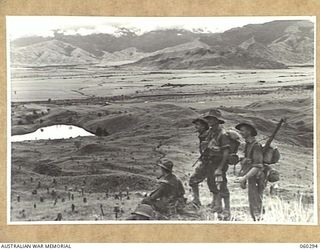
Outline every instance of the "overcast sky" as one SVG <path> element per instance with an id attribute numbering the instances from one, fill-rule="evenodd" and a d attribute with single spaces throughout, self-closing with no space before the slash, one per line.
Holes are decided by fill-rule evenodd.
<path id="1" fill-rule="evenodd" d="M 7 30 L 10 39 L 15 39 L 20 37 L 37 35 L 40 36 L 53 36 L 53 31 L 58 30 L 66 34 L 76 34 L 85 35 L 95 33 L 107 33 L 117 35 L 118 28 L 121 27 L 132 29 L 138 34 L 141 34 L 149 31 L 158 29 L 179 28 L 190 30 L 198 30 L 200 29 L 206 32 L 221 32 L 236 27 L 241 27 L 248 24 L 253 24 L 269 22 L 275 20 L 309 20 L 314 22 L 314 17 L 226 17 L 88 17 L 66 16 L 9 16 L 7 19 Z"/>

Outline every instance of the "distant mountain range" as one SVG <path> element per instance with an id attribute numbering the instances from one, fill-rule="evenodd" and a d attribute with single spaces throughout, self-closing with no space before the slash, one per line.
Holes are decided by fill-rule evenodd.
<path id="1" fill-rule="evenodd" d="M 17 39 L 11 42 L 11 62 L 13 66 L 30 66 L 96 64 L 102 66 L 129 68 L 160 69 L 201 69 L 224 68 L 285 68 L 291 65 L 313 65 L 314 47 L 314 25 L 311 21 L 291 20 L 287 21 L 275 21 L 262 24 L 251 24 L 240 28 L 236 28 L 220 33 L 202 33 L 176 29 L 164 30 L 157 30 L 138 35 L 132 31 L 123 28 L 121 35 L 101 34 L 93 34 L 84 36 L 78 35 L 64 35 L 57 32 L 54 37 L 27 37 Z"/>

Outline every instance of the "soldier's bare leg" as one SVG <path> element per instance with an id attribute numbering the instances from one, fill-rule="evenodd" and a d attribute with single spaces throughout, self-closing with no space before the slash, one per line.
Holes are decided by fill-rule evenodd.
<path id="1" fill-rule="evenodd" d="M 256 177 L 250 177 L 248 181 L 248 191 L 249 205 L 251 217 L 252 217 L 254 221 L 260 220 L 262 215 L 262 194 L 263 190 L 259 186 L 258 181 Z"/>
<path id="2" fill-rule="evenodd" d="M 214 169 L 211 169 L 209 174 L 208 177 L 208 181 L 210 184 L 210 190 L 212 194 L 212 202 L 210 206 L 211 206 L 213 212 L 221 213 L 222 211 L 222 198 L 219 190 L 217 186 L 217 184 L 215 180 Z"/>
<path id="3" fill-rule="evenodd" d="M 207 171 L 205 165 L 201 163 L 195 170 L 194 174 L 190 177 L 189 184 L 192 189 L 193 193 L 193 203 L 197 206 L 201 206 L 200 196 L 199 191 L 199 183 L 203 182 L 207 177 Z"/>
<path id="4" fill-rule="evenodd" d="M 222 198 L 224 202 L 224 207 L 221 215 L 220 218 L 224 220 L 229 220 L 231 215 L 230 206 L 230 194 L 229 190 L 227 186 L 227 180 L 225 175 L 224 177 L 224 181 L 221 183 L 220 188 L 220 193 Z"/>

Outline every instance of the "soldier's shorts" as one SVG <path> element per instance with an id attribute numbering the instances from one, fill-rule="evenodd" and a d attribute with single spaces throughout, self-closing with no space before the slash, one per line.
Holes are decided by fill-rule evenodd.
<path id="1" fill-rule="evenodd" d="M 214 173 L 214 169 L 209 164 L 205 164 L 202 162 L 201 164 L 196 167 L 195 171 L 191 177 L 190 176 L 189 185 L 192 187 L 202 182 L 206 179 L 207 179 L 207 184 L 210 191 L 211 192 L 215 192 Z"/>

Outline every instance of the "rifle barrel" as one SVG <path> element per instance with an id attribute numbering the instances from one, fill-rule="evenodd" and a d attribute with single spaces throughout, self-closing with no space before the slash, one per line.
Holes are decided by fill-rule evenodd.
<path id="1" fill-rule="evenodd" d="M 272 134 L 268 139 L 264 147 L 265 149 L 265 150 L 270 147 L 271 142 L 272 142 L 275 137 L 275 136 L 279 130 L 281 126 L 284 121 L 284 120 L 282 117 L 281 120 L 280 120 Z"/>

